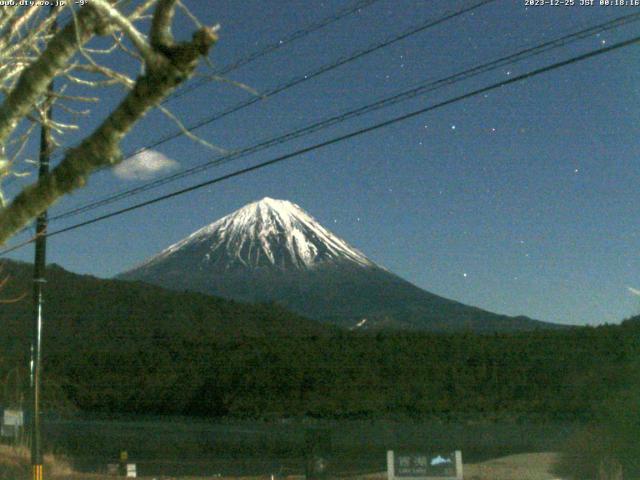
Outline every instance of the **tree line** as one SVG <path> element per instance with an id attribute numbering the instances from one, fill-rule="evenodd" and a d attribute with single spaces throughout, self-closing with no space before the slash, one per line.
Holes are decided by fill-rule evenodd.
<path id="1" fill-rule="evenodd" d="M 49 409 L 69 408 L 89 411 L 251 417 L 317 416 L 322 417 L 360 417 L 398 414 L 442 417 L 531 417 L 588 420 L 594 416 L 603 400 L 626 386 L 632 366 L 640 356 L 640 322 L 637 318 L 618 325 L 511 333 L 478 334 L 467 332 L 441 334 L 412 332 L 352 332 L 306 320 L 275 305 L 246 305 L 188 292 L 173 292 L 144 284 L 77 276 L 56 267 L 49 270 L 43 350 L 45 402 L 49 399 Z M 27 378 L 29 374 L 11 375 L 11 371 L 27 365 L 29 348 L 30 301 L 3 305 L 0 317 L 4 327 L 0 332 L 0 379 Z M 28 265 L 10 263 L 8 267 L 13 281 L 4 292 L 11 298 L 29 286 Z M 6 385 L 4 390 L 11 399 L 15 388 Z"/>

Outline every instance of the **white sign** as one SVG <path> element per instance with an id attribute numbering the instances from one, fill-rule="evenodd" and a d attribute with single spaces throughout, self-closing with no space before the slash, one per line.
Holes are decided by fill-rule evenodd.
<path id="1" fill-rule="evenodd" d="M 136 468 L 136 464 L 127 464 L 127 468 L 126 477 L 131 477 L 136 478 L 137 476 Z"/>
<path id="2" fill-rule="evenodd" d="M 4 409 L 3 425 L 8 426 L 20 427 L 24 425 L 24 415 L 22 410 Z"/>
<path id="3" fill-rule="evenodd" d="M 438 453 L 434 454 L 410 452 L 410 453 L 387 451 L 387 460 L 388 480 L 463 480 L 462 460 L 461 451 L 457 451 L 450 453 Z"/>

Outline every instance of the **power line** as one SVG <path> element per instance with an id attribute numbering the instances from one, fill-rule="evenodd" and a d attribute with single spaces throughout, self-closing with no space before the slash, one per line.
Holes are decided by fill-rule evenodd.
<path id="1" fill-rule="evenodd" d="M 246 174 L 337 143 L 416 117 L 423 114 L 505 86 L 531 78 L 557 69 L 611 52 L 631 45 L 640 42 L 640 36 L 620 42 L 605 48 L 597 49 L 575 57 L 549 65 L 503 81 L 465 93 L 444 101 L 393 118 L 326 141 L 321 142 L 246 168 L 175 191 L 98 217 L 47 233 L 47 237 L 58 235 L 95 223 L 175 197 L 236 177 Z M 0 256 L 20 248 L 23 244 L 0 251 Z M 31 239 L 29 243 L 35 240 Z"/>
<path id="2" fill-rule="evenodd" d="M 360 0 L 354 4 L 341 9 L 337 11 L 333 14 L 307 26 L 293 32 L 281 39 L 270 43 L 266 45 L 262 48 L 247 54 L 224 66 L 214 70 L 210 75 L 219 76 L 225 75 L 233 71 L 300 39 L 326 27 L 342 19 L 374 4 L 381 0 Z M 209 84 L 209 80 L 201 80 L 186 87 L 176 91 L 163 100 L 160 104 L 165 104 L 173 100 L 181 97 L 197 89 Z"/>
<path id="3" fill-rule="evenodd" d="M 495 2 L 497 0 L 482 0 L 472 6 L 463 8 L 435 19 L 430 19 L 417 26 L 412 27 L 401 34 L 388 38 L 382 42 L 369 46 L 346 57 L 342 57 L 313 71 L 294 78 L 257 97 L 251 98 L 213 115 L 205 118 L 189 126 L 186 130 L 191 132 L 222 118 L 241 110 L 262 100 L 271 97 L 341 66 L 347 64 L 399 41 L 460 16 L 487 4 Z M 123 161 L 131 158 L 138 154 L 185 135 L 185 130 L 179 129 L 145 146 L 127 154 Z M 62 215 L 67 215 L 65 211 Z"/>
<path id="4" fill-rule="evenodd" d="M 267 98 L 275 95 L 332 70 L 399 41 L 462 15 L 478 8 L 483 5 L 495 2 L 497 0 L 483 0 L 471 6 L 453 12 L 444 16 L 410 28 L 399 35 L 391 37 L 380 43 L 372 45 L 349 56 L 339 59 L 335 62 L 323 66 L 318 69 L 290 80 L 260 95 L 239 103 L 226 110 L 205 118 L 189 126 L 186 130 L 190 132 L 195 130 Z M 140 153 L 185 135 L 184 129 L 179 129 L 158 139 L 152 143 L 126 154 L 123 161 L 131 158 Z M 275 50 L 273 43 L 264 49 L 253 53 L 213 73 L 220 75 L 231 71 L 265 54 Z M 318 26 L 316 28 L 308 27 L 293 33 L 282 44 L 289 43 L 302 37 L 304 33 L 314 31 L 322 27 Z M 347 11 L 319 22 L 323 26 L 330 24 L 333 19 L 342 17 L 363 7 L 361 6 L 357 8 L 353 7 Z M 367 0 L 367 6 L 378 0 Z M 201 83 L 189 91 L 200 87 L 205 83 Z M 16 181 L 15 176 L 7 185 Z M 179 96 L 182 90 L 172 94 Z M 165 104 L 172 96 L 160 103 Z M 59 160 L 62 156 L 54 159 Z"/>
<path id="5" fill-rule="evenodd" d="M 375 44 L 368 46 L 345 57 L 341 57 L 333 62 L 322 66 L 315 70 L 296 77 L 268 91 L 213 115 L 205 118 L 191 125 L 187 130 L 193 131 L 245 108 L 310 80 L 344 65 L 352 62 L 400 41 L 463 15 L 487 4 L 495 2 L 497 0 L 482 0 L 471 6 L 463 8 L 434 19 L 430 19 L 416 26 L 411 27 L 402 33 Z M 127 158 L 149 149 L 158 146 L 185 134 L 181 129 L 163 137 L 131 154 Z"/>
<path id="6" fill-rule="evenodd" d="M 293 32 L 281 39 L 268 44 L 262 48 L 237 59 L 231 63 L 213 71 L 210 75 L 217 76 L 225 75 L 239 68 L 300 39 L 326 27 L 344 18 L 376 3 L 381 0 L 361 0 L 352 5 L 339 10 L 332 15 L 324 18 L 315 23 L 309 25 Z M 162 105 L 181 97 L 197 89 L 209 84 L 209 80 L 200 80 L 182 89 L 175 91 L 161 102 Z M 16 181 L 17 177 L 12 177 L 9 181 L 5 182 L 5 186 L 9 186 Z M 64 23 L 71 18 L 71 14 L 60 23 Z M 63 156 L 58 156 L 53 159 L 58 160 Z"/>
<path id="7" fill-rule="evenodd" d="M 411 27 L 398 35 L 390 37 L 379 43 L 373 44 L 328 64 L 323 65 L 317 69 L 298 76 L 264 93 L 241 102 L 227 109 L 202 119 L 186 128 L 189 133 L 202 127 L 268 98 L 276 95 L 342 66 L 352 62 L 402 40 L 456 18 L 487 4 L 493 3 L 498 0 L 481 0 L 473 5 L 448 13 L 440 17 L 426 21 Z M 185 135 L 185 129 L 178 129 L 141 148 L 127 153 L 123 161 L 143 152 Z"/>
<path id="8" fill-rule="evenodd" d="M 293 32 L 281 39 L 270 43 L 260 49 L 247 54 L 224 66 L 217 69 L 212 72 L 213 75 L 225 75 L 259 58 L 277 50 L 308 35 L 324 28 L 344 18 L 376 3 L 381 0 L 360 0 L 352 5 L 338 10 L 333 14 L 307 26 Z M 176 92 L 164 99 L 162 103 L 166 103 L 171 100 L 181 97 L 191 91 L 206 85 L 209 82 L 205 80 L 193 84 Z M 72 18 L 71 14 L 61 22 L 63 23 Z"/>
<path id="9" fill-rule="evenodd" d="M 130 197 L 149 190 L 226 163 L 262 150 L 320 130 L 336 124 L 397 103 L 473 77 L 501 67 L 508 64 L 535 56 L 603 31 L 609 30 L 626 24 L 640 20 L 640 13 L 635 13 L 606 22 L 544 43 L 463 71 L 438 80 L 425 83 L 411 89 L 347 112 L 336 115 L 285 134 L 265 140 L 259 143 L 230 153 L 185 170 L 164 177 L 134 188 L 123 191 L 66 211 L 51 217 L 51 221 L 70 217 L 105 206 L 119 200 Z"/>
<path id="10" fill-rule="evenodd" d="M 430 19 L 416 26 L 412 26 L 401 34 L 388 38 L 381 43 L 373 44 L 346 57 L 339 59 L 335 62 L 325 65 L 314 71 L 295 78 L 271 90 L 259 97 L 255 97 L 214 115 L 206 118 L 187 128 L 187 131 L 192 131 L 242 109 L 268 97 L 272 96 L 341 66 L 416 34 L 458 17 L 497 0 L 482 0 L 476 4 L 454 11 L 435 19 Z M 52 221 L 97 208 L 95 204 L 104 202 L 109 204 L 122 196 L 129 196 L 129 191 L 115 195 L 119 197 L 115 199 L 110 195 L 85 206 L 76 208 L 51 217 Z M 134 152 L 128 152 L 123 161 L 129 159 L 138 154 L 179 137 L 185 134 L 184 130 L 177 130 Z M 312 28 L 318 29 L 330 23 L 336 19 L 358 10 L 363 6 L 353 7 L 320 22 Z M 260 55 L 256 52 L 240 60 L 229 66 L 222 69 L 226 72 L 231 71 L 235 65 L 243 65 L 249 62 L 248 57 L 255 59 Z M 312 30 L 311 26 L 293 33 L 288 38 L 288 42 L 302 37 L 307 32 Z M 231 152 L 234 157 L 246 155 L 250 153 L 246 149 L 240 152 Z M 368 5 L 379 0 L 368 0 L 360 3 Z M 262 144 L 260 148 L 267 148 Z M 274 49 L 272 44 L 270 52 Z"/>
<path id="11" fill-rule="evenodd" d="M 464 14 L 486 4 L 493 2 L 497 0 L 483 0 L 477 4 L 454 12 L 434 21 L 429 20 L 426 24 L 410 27 L 409 29 L 398 36 L 388 38 L 381 46 L 373 45 L 368 47 L 364 50 L 357 53 L 355 58 L 347 57 L 344 62 L 350 61 L 372 52 L 396 42 L 446 21 Z M 255 59 L 245 61 L 242 60 L 213 73 L 219 75 L 224 75 Z M 257 101 L 280 92 L 278 91 L 271 91 L 253 100 Z M 182 91 L 190 91 L 200 87 L 203 83 L 199 81 L 200 85 L 194 85 L 190 88 L 187 88 Z M 309 77 L 324 73 L 324 70 L 316 74 L 310 73 L 302 76 L 305 80 Z M 265 50 L 271 51 L 276 48 L 265 47 Z M 182 95 L 177 92 L 173 98 L 177 98 Z M 332 70 L 341 64 L 331 68 Z M 257 58 L 262 55 L 258 55 L 254 57 Z"/>
<path id="12" fill-rule="evenodd" d="M 225 75 L 261 57 L 327 26 L 341 19 L 373 4 L 380 0 L 362 0 L 351 6 L 338 11 L 333 15 L 325 18 L 316 23 L 294 32 L 283 39 L 276 41 L 229 64 L 214 71 L 212 75 Z M 176 92 L 162 102 L 163 104 L 169 101 L 180 97 L 209 83 L 206 79 L 196 82 Z"/>

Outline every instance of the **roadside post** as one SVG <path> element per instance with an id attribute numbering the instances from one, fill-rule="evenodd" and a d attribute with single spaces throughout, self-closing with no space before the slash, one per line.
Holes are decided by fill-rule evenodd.
<path id="1" fill-rule="evenodd" d="M 120 451 L 119 460 L 119 474 L 124 477 L 127 473 L 127 469 L 128 453 L 125 449 Z"/>

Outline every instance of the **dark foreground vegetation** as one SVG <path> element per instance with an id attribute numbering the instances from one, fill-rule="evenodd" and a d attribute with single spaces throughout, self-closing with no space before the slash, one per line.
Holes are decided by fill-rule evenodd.
<path id="1" fill-rule="evenodd" d="M 566 470 L 584 464 L 584 478 L 607 462 L 619 462 L 630 475 L 640 474 L 638 439 L 640 432 L 640 319 L 631 319 L 620 325 L 522 333 L 481 335 L 471 333 L 445 334 L 383 332 L 360 335 L 311 322 L 272 305 L 249 306 L 191 293 L 175 293 L 142 284 L 102 280 L 78 276 L 53 267 L 49 275 L 44 344 L 45 385 L 44 392 L 48 410 L 218 417 L 270 418 L 301 417 L 355 419 L 387 417 L 393 415 L 455 422 L 495 420 L 580 423 L 586 427 L 569 442 Z M 31 303 L 26 300 L 3 305 L 0 311 L 0 378 L 5 379 L 3 404 L 18 403 L 28 376 L 22 367 L 27 364 Z M 29 270 L 25 265 L 7 264 L 4 269 L 12 276 L 2 293 L 6 299 L 29 291 Z"/>

